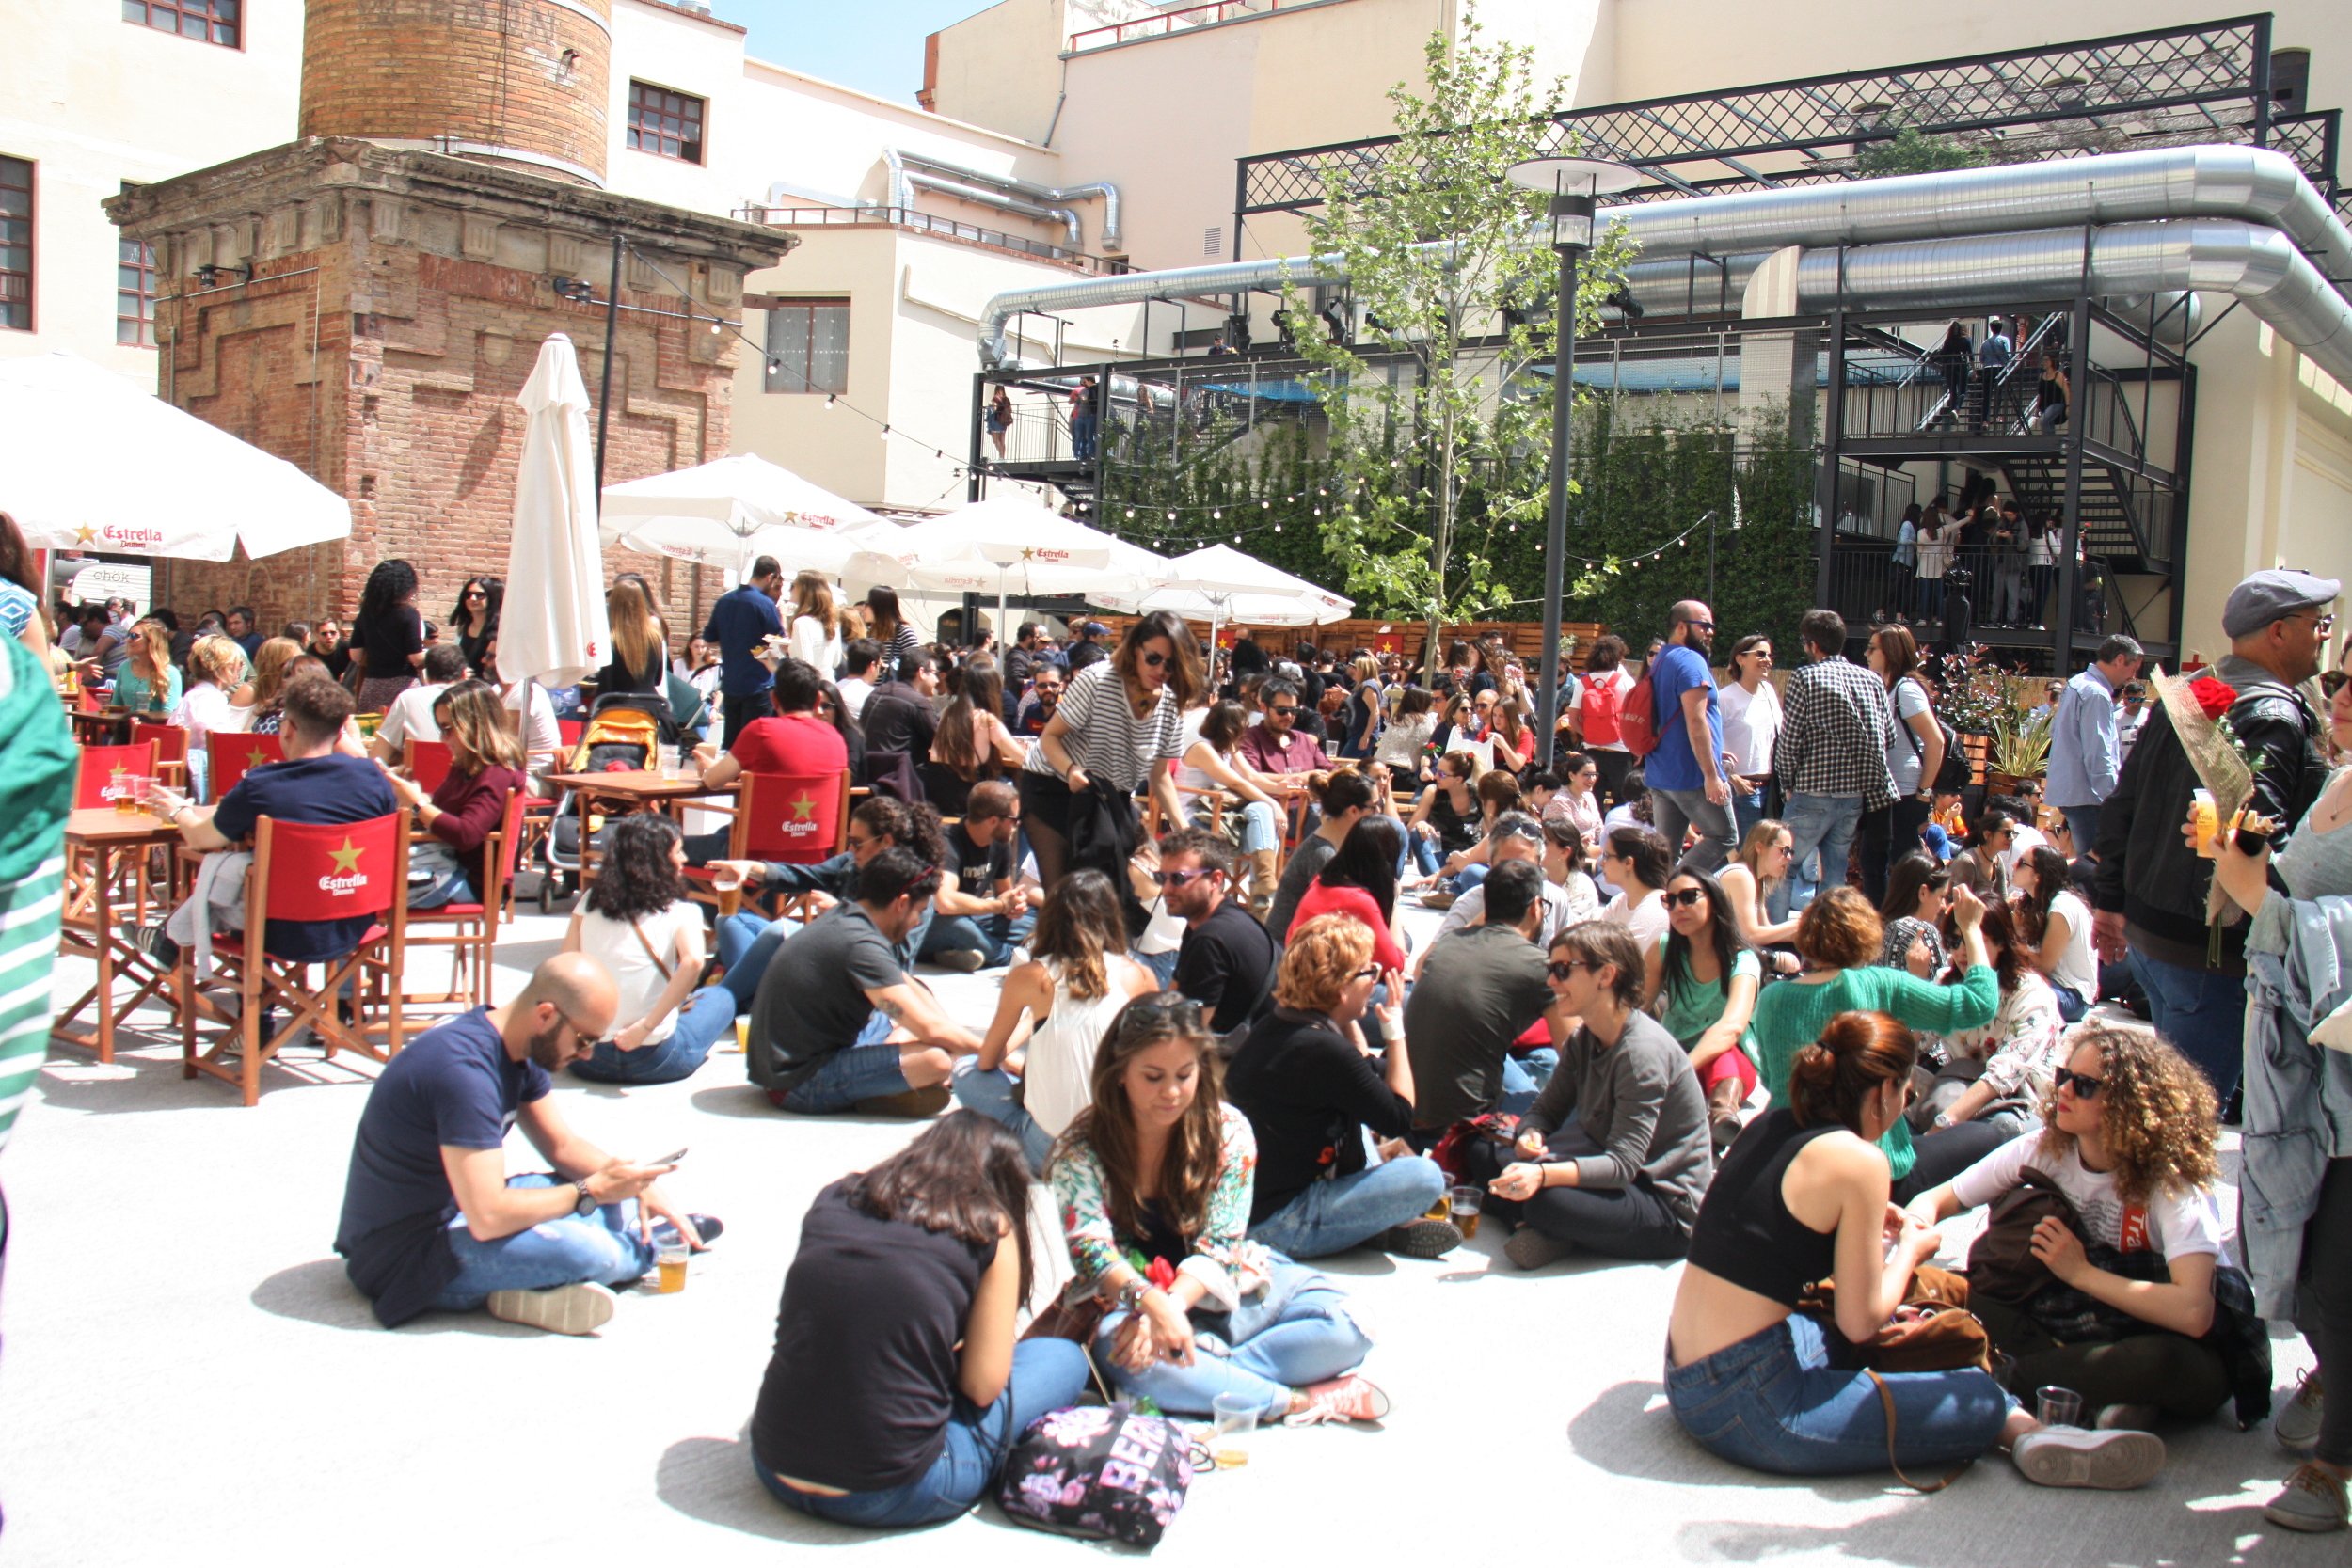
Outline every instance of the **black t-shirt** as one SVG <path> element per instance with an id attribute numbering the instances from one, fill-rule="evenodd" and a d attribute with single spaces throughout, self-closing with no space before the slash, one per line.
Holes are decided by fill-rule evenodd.
<path id="1" fill-rule="evenodd" d="M 250 769 L 221 800 L 213 818 L 215 827 L 231 842 L 249 839 L 261 816 L 294 823 L 324 824 L 360 822 L 390 815 L 398 806 L 380 769 L 372 761 L 331 752 L 323 756 L 261 765 Z M 303 922 L 271 919 L 263 939 L 265 952 L 286 961 L 340 957 L 363 941 L 373 918 L 364 914 L 346 919 Z M 363 855 L 348 867 L 337 866 L 338 888 L 357 898 L 386 893 L 393 868 L 373 866 Z M 384 909 L 378 898 L 366 899 Z"/>
<path id="2" fill-rule="evenodd" d="M 314 646 L 307 650 L 320 659 L 332 678 L 339 682 L 342 680 L 352 662 L 352 654 L 348 645 L 340 642 L 331 652 L 319 652 Z"/>
<path id="3" fill-rule="evenodd" d="M 363 674 L 368 678 L 389 678 L 417 673 L 408 659 L 424 647 L 421 617 L 412 605 L 402 605 L 381 617 L 355 617 L 347 641 L 349 649 L 362 656 Z"/>
<path id="4" fill-rule="evenodd" d="M 459 1212 L 440 1154 L 444 1147 L 484 1150 L 501 1147 L 523 1104 L 538 1101 L 552 1087 L 548 1073 L 533 1062 L 513 1060 L 485 1007 L 476 1007 L 416 1037 L 383 1069 L 366 1101 L 355 1137 L 335 1246 L 354 1284 L 375 1302 L 376 1316 L 388 1328 L 427 1311 L 457 1272 L 457 1260 L 446 1243 L 446 1226 Z"/>
<path id="5" fill-rule="evenodd" d="M 1414 1106 L 1395 1091 L 1325 1014 L 1278 1007 L 1252 1027 L 1227 1068 L 1225 1097 L 1248 1116 L 1258 1143 L 1258 1159 L 1250 1218 L 1253 1225 L 1279 1212 L 1319 1179 L 1359 1172 L 1366 1165 L 1364 1129 L 1382 1138 L 1402 1137 L 1413 1128 Z"/>
<path id="6" fill-rule="evenodd" d="M 798 1253 L 785 1279 L 774 1346 L 750 1424 L 754 1454 L 771 1471 L 816 1484 L 864 1493 L 896 1487 L 922 1476 L 937 1459 L 957 1398 L 958 1353 L 980 1277 L 994 1258 L 997 1243 L 980 1246 L 899 1220 L 883 1220 L 850 1203 L 847 1177 L 821 1190 L 803 1219 Z"/>
<path id="7" fill-rule="evenodd" d="M 956 875 L 960 891 L 975 897 L 993 896 L 998 883 L 1013 877 L 1013 841 L 1010 837 L 986 847 L 975 844 L 961 822 L 946 829 L 944 835 L 946 852 L 946 868 Z"/>
<path id="8" fill-rule="evenodd" d="M 861 720 L 867 752 L 887 751 L 903 752 L 918 763 L 928 757 L 938 728 L 938 716 L 930 699 L 907 683 L 893 681 L 876 687 L 867 701 Z"/>
<path id="9" fill-rule="evenodd" d="M 829 911 L 783 944 L 761 978 L 751 1013 L 746 1068 L 753 1082 L 789 1092 L 834 1053 L 853 1044 L 876 1012 L 867 992 L 897 985 L 905 978 L 898 953 L 861 903 L 850 898 Z"/>
<path id="10" fill-rule="evenodd" d="M 1261 999 L 1270 990 L 1270 976 L 1280 953 L 1276 942 L 1240 902 L 1229 896 L 1204 923 L 1185 930 L 1173 976 L 1173 990 L 1209 1011 L 1211 1029 L 1219 1034 L 1231 1032 L 1248 1021 Z"/>

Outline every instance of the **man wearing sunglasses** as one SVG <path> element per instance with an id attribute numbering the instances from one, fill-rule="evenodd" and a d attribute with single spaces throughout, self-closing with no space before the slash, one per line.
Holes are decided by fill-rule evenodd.
<path id="1" fill-rule="evenodd" d="M 1680 847 L 1690 828 L 1698 835 L 1687 857 L 1690 863 L 1712 873 L 1737 853 L 1739 845 L 1731 809 L 1731 788 L 1723 769 L 1723 727 L 1716 684 L 1708 662 L 1715 626 L 1708 607 L 1695 600 L 1679 602 L 1671 609 L 1669 635 L 1648 671 L 1658 715 L 1657 746 L 1644 765 L 1654 824 L 1670 844 Z"/>
<path id="2" fill-rule="evenodd" d="M 1285 678 L 1267 681 L 1262 689 L 1263 721 L 1245 730 L 1238 748 L 1242 756 L 1277 792 L 1293 799 L 1304 793 L 1310 774 L 1327 766 L 1320 743 L 1298 728 L 1305 697 L 1300 686 Z"/>
<path id="3" fill-rule="evenodd" d="M 552 1073 L 611 1034 L 619 1005 L 615 983 L 596 959 L 565 952 L 542 962 L 517 998 L 501 1007 L 475 1007 L 415 1037 L 385 1068 L 371 1089 L 356 1132 L 336 1243 L 353 1284 L 373 1300 L 380 1322 L 391 1328 L 431 1310 L 486 1310 L 501 1319 L 561 1333 L 587 1335 L 613 1316 L 616 1286 L 628 1285 L 653 1267 L 659 1240 L 682 1236 L 697 1251 L 719 1232 L 717 1222 L 674 1210 L 655 1184 L 675 1166 L 632 1163 L 612 1156 L 573 1132 L 551 1096 Z M 517 1122 L 552 1172 L 509 1176 L 503 1146 Z"/>
<path id="4" fill-rule="evenodd" d="M 2155 1029 L 2204 1070 L 2225 1105 L 2239 1080 L 2244 1055 L 2246 921 L 2224 925 L 2215 958 L 2206 917 L 2211 868 L 2183 839 L 2182 827 L 2200 780 L 2165 709 L 2157 705 L 2098 816 L 2094 942 L 2103 960 L 2127 959 L 2148 998 Z M 2229 594 L 2222 615 L 2231 648 L 2210 673 L 2236 692 L 2227 717 L 2237 745 L 2255 765 L 2248 810 L 2280 825 L 2268 842 L 2281 848 L 2318 796 L 2328 775 L 2322 721 L 2301 688 L 2318 673 L 2342 583 L 2296 570 L 2273 568 L 2249 576 Z M 2253 854 L 2262 840 L 2241 832 L 2240 847 Z"/>
<path id="5" fill-rule="evenodd" d="M 1186 924 L 1173 975 L 1173 990 L 1202 1006 L 1214 1033 L 1227 1036 L 1257 1018 L 1271 995 L 1279 949 L 1272 937 L 1232 894 L 1235 850 L 1222 835 L 1187 827 L 1164 835 L 1159 842 L 1158 883 L 1165 910 Z"/>

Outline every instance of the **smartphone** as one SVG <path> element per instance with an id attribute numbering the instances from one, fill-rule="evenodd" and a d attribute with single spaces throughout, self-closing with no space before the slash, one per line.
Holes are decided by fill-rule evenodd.
<path id="1" fill-rule="evenodd" d="M 688 1147 L 681 1147 L 680 1148 L 648 1163 L 650 1165 L 660 1166 L 674 1165 L 680 1162 L 688 1152 Z"/>

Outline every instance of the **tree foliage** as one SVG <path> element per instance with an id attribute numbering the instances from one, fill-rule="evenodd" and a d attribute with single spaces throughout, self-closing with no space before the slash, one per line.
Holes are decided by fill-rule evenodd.
<path id="1" fill-rule="evenodd" d="M 1865 179 L 1979 167 L 1992 162 L 1988 152 L 1952 137 L 1933 135 L 1906 125 L 1889 141 L 1875 141 L 1861 150 L 1856 156 L 1857 176 Z"/>

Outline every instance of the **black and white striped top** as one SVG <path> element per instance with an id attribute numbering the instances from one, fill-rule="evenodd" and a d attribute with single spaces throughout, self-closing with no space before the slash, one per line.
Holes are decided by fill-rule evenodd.
<path id="1" fill-rule="evenodd" d="M 1071 679 L 1058 709 L 1069 724 L 1063 744 L 1073 760 L 1091 781 L 1130 792 L 1143 783 L 1155 762 L 1179 758 L 1184 749 L 1183 716 L 1171 690 L 1164 687 L 1148 716 L 1136 719 L 1116 665 L 1106 660 L 1082 671 Z M 1033 743 L 1025 768 L 1051 777 L 1057 771 L 1045 758 L 1041 745 Z"/>

